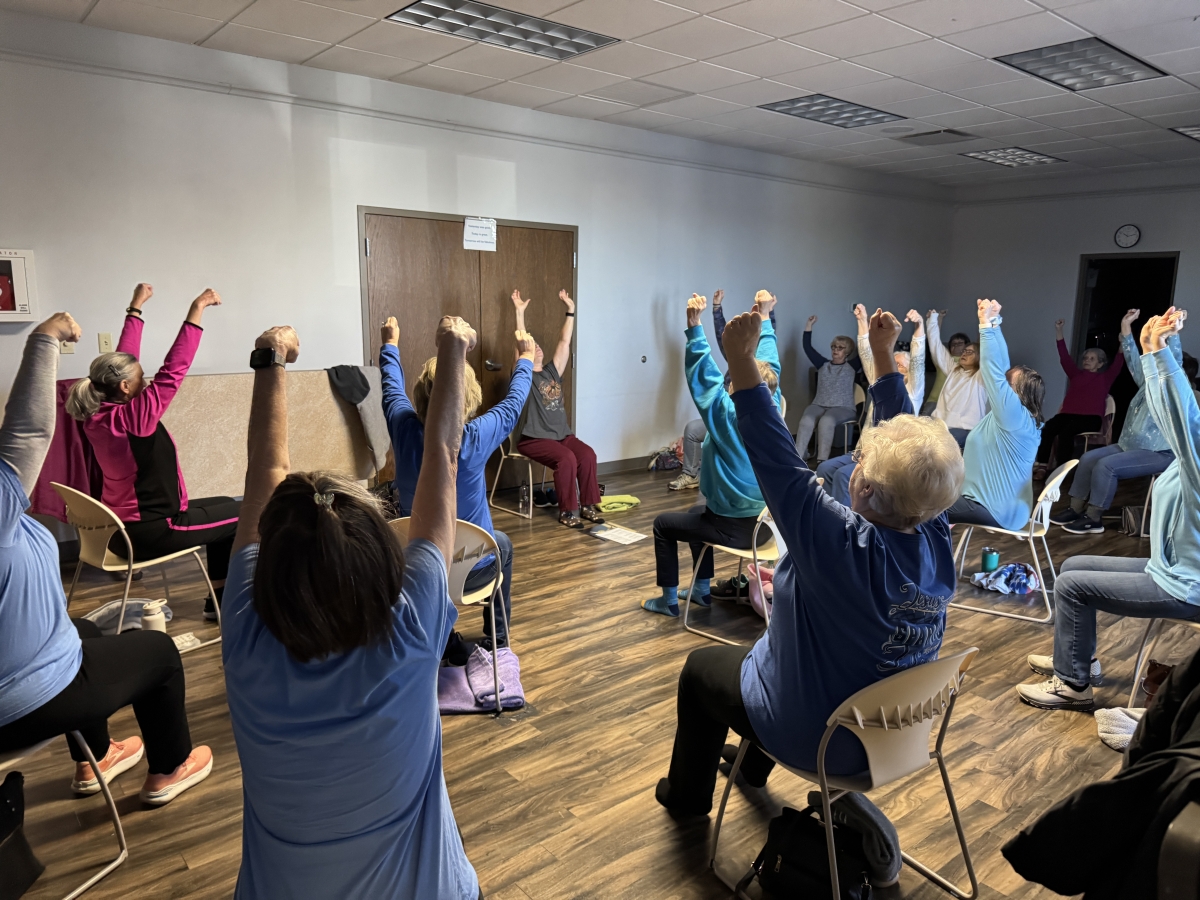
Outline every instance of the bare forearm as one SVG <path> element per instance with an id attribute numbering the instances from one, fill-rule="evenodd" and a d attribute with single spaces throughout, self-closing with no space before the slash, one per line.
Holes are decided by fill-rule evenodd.
<path id="1" fill-rule="evenodd" d="M 423 457 L 413 501 L 410 537 L 427 539 L 440 549 L 448 565 L 453 551 L 456 511 L 456 480 L 463 425 L 462 399 L 464 388 L 465 360 L 462 347 L 448 340 L 437 352 L 437 375 L 426 418 Z"/>
<path id="2" fill-rule="evenodd" d="M 235 542 L 235 550 L 259 540 L 259 521 L 262 511 L 277 487 L 289 473 L 288 420 L 285 370 L 277 365 L 255 371 L 249 428 L 245 492 Z"/>

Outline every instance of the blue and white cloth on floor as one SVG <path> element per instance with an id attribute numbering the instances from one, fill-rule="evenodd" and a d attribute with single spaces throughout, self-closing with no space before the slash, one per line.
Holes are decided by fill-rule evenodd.
<path id="1" fill-rule="evenodd" d="M 1041 589 L 1040 581 L 1033 567 L 1025 563 L 1009 563 L 992 572 L 980 572 L 972 575 L 972 584 L 1004 594 L 1026 594 Z"/>

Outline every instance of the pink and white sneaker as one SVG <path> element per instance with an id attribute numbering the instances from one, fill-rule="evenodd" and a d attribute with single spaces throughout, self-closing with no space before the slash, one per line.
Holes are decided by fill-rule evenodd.
<path id="1" fill-rule="evenodd" d="M 102 759 L 97 761 L 106 784 L 111 782 L 115 777 L 131 768 L 141 761 L 144 755 L 144 747 L 141 737 L 133 736 L 119 742 L 111 740 L 108 751 Z M 75 776 L 70 788 L 75 794 L 88 795 L 99 793 L 101 789 L 89 763 L 77 763 Z"/>

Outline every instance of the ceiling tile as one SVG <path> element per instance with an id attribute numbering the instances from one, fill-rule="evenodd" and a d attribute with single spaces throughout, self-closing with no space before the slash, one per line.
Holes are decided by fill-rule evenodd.
<path id="1" fill-rule="evenodd" d="M 998 108 L 1016 115 L 1029 117 L 1055 113 L 1096 108 L 1098 104 L 1078 94 L 1068 92 L 1064 92 L 1057 95 L 1049 97 L 1001 103 L 997 101 L 994 105 Z"/>
<path id="2" fill-rule="evenodd" d="M 127 0 L 100 0 L 84 20 L 87 25 L 186 43 L 194 43 L 202 41 L 224 25 L 222 21 L 209 18 L 203 18 Z"/>
<path id="3" fill-rule="evenodd" d="M 422 63 L 353 49 L 341 46 L 334 46 L 308 61 L 306 65 L 324 69 L 386 80 L 402 73 L 420 67 Z"/>
<path id="4" fill-rule="evenodd" d="M 754 80 L 752 76 L 705 62 L 694 63 L 644 77 L 646 81 L 667 86 L 679 90 L 697 93 L 706 92 Z"/>
<path id="5" fill-rule="evenodd" d="M 705 14 L 736 5 L 744 0 L 672 0 L 673 4 L 696 12 Z"/>
<path id="6" fill-rule="evenodd" d="M 921 120 L 937 124 L 942 128 L 970 129 L 976 126 L 993 123 L 1013 121 L 1016 117 L 988 107 L 979 107 L 972 109 L 948 113 L 923 116 Z"/>
<path id="7" fill-rule="evenodd" d="M 593 69 L 566 63 L 558 63 L 552 66 L 523 75 L 513 80 L 525 84 L 575 94 L 582 94 L 618 83 L 626 79 Z"/>
<path id="8" fill-rule="evenodd" d="M 655 49 L 628 42 L 621 42 L 592 51 L 580 57 L 581 64 L 602 71 L 633 78 L 655 73 L 692 62 L 691 58 L 668 53 Z"/>
<path id="9" fill-rule="evenodd" d="M 94 0 L 0 0 L 0 7 L 23 13 L 38 15 L 76 22 L 80 22 L 88 12 Z"/>
<path id="10" fill-rule="evenodd" d="M 541 108 L 543 111 L 583 118 L 598 119 L 618 111 L 629 109 L 627 105 L 589 97 L 578 96 L 553 103 Z"/>
<path id="11" fill-rule="evenodd" d="M 1147 126 L 1153 130 L 1133 132 L 1122 134 L 1111 134 L 1096 136 L 1095 139 L 1109 145 L 1127 147 L 1131 147 L 1138 144 L 1155 143 L 1162 141 L 1170 141 L 1177 136 L 1168 130 L 1155 127 L 1143 122 L 1142 126 Z M 1093 127 L 1098 128 L 1103 126 L 1083 126 L 1083 128 Z M 1076 131 L 1082 130 L 1077 127 Z"/>
<path id="12" fill-rule="evenodd" d="M 398 9 L 397 0 L 304 0 L 315 5 L 331 8 L 379 19 L 386 17 Z"/>
<path id="13" fill-rule="evenodd" d="M 1102 103 L 1119 106 L 1131 102 L 1197 93 L 1197 88 L 1180 79 L 1172 77 L 1161 77 L 1141 81 L 1093 89 L 1084 92 L 1087 97 Z"/>
<path id="14" fill-rule="evenodd" d="M 715 142 L 728 144 L 745 148 L 767 151 L 782 147 L 787 143 L 784 138 L 750 132 L 731 132 L 721 135 L 717 135 L 710 139 Z"/>
<path id="15" fill-rule="evenodd" d="M 631 80 L 608 86 L 588 92 L 590 96 L 616 101 L 636 106 L 640 106 L 676 98 L 685 92 Z"/>
<path id="16" fill-rule="evenodd" d="M 1050 126 L 1043 123 L 1021 118 L 1016 118 L 1002 122 L 982 124 L 971 127 L 971 133 L 984 137 L 1002 138 L 1016 138 L 1017 136 L 1040 135 L 1050 131 L 1058 131 Z"/>
<path id="17" fill-rule="evenodd" d="M 748 131 L 757 131 L 761 133 L 774 133 L 785 119 L 794 118 L 770 111 L 753 108 L 748 108 L 724 114 L 714 118 L 713 121 L 733 128 Z"/>
<path id="18" fill-rule="evenodd" d="M 738 104 L 705 96 L 693 95 L 672 100 L 650 107 L 651 110 L 680 116 L 691 119 L 707 118 L 744 107 Z"/>
<path id="19" fill-rule="evenodd" d="M 1110 137 L 1115 137 L 1126 135 L 1166 134 L 1162 129 L 1158 129 L 1142 120 L 1134 118 L 1120 120 L 1091 123 L 1082 123 L 1071 125 L 1070 130 L 1073 134 L 1099 140 L 1108 141 Z M 1141 137 L 1142 142 L 1153 138 Z"/>
<path id="20" fill-rule="evenodd" d="M 302 63 L 328 48 L 329 44 L 228 23 L 202 44 L 206 47 L 257 57 L 277 60 L 290 63 Z"/>
<path id="21" fill-rule="evenodd" d="M 1070 138 L 1060 141 L 1050 141 L 1037 139 L 1011 142 L 1016 146 L 1039 153 L 1052 156 L 1058 156 L 1063 153 L 1084 150 L 1102 149 L 1103 145 L 1089 139 L 1081 138 Z"/>
<path id="22" fill-rule="evenodd" d="M 1143 116 L 1149 123 L 1170 129 L 1179 127 L 1200 125 L 1200 113 L 1189 110 L 1180 112 Z"/>
<path id="23" fill-rule="evenodd" d="M 503 8 L 529 15 L 543 17 L 573 4 L 576 0 L 502 0 Z M 347 0 L 347 2 L 358 2 L 358 0 Z M 392 0 L 393 4 L 397 1 Z"/>
<path id="24" fill-rule="evenodd" d="M 841 58 L 854 57 L 924 40 L 926 36 L 917 31 L 876 16 L 870 16 L 828 26 L 794 36 L 791 41 L 813 50 Z"/>
<path id="25" fill-rule="evenodd" d="M 388 21 L 380 21 L 341 43 L 350 48 L 424 62 L 432 62 L 449 54 L 473 45 L 475 42 L 433 32 L 427 29 L 419 28 Z"/>
<path id="26" fill-rule="evenodd" d="M 1200 113 L 1200 93 L 1194 93 L 1188 95 L 1155 99 L 1121 104 L 1120 108 L 1129 114 L 1144 118 L 1169 114 L 1181 114 Z"/>
<path id="27" fill-rule="evenodd" d="M 1189 75 L 1200 71 L 1200 47 L 1169 52 L 1145 57 L 1145 61 L 1163 71 L 1179 75 Z"/>
<path id="28" fill-rule="evenodd" d="M 753 106 L 794 98 L 797 91 L 796 87 L 765 79 L 760 79 L 753 81 L 712 91 L 705 92 L 706 95 L 736 103 Z"/>
<path id="29" fill-rule="evenodd" d="M 884 80 L 890 76 L 841 60 L 775 76 L 774 80 L 799 87 L 810 93 L 819 93 L 834 92 L 851 86 Z"/>
<path id="30" fill-rule="evenodd" d="M 661 133 L 700 139 L 731 131 L 728 127 L 711 122 L 697 121 L 684 121 L 686 122 L 673 123 L 665 127 L 655 129 Z"/>
<path id="31" fill-rule="evenodd" d="M 866 15 L 865 11 L 840 0 L 758 0 L 749 0 L 714 13 L 713 17 L 756 31 L 778 37 L 782 37 Z"/>
<path id="32" fill-rule="evenodd" d="M 1139 145 L 1126 148 L 1140 155 L 1158 161 L 1193 161 L 1200 160 L 1200 142 L 1188 139 L 1183 139 L 1177 142 L 1157 142 L 1153 144 Z"/>
<path id="33" fill-rule="evenodd" d="M 911 0 L 854 0 L 856 5 L 874 12 L 879 12 L 899 6 L 913 1 Z"/>
<path id="34" fill-rule="evenodd" d="M 707 17 L 698 17 L 639 39 L 639 43 L 659 50 L 700 59 L 706 59 L 766 42 L 770 39 L 764 35 Z"/>
<path id="35" fill-rule="evenodd" d="M 990 58 L 1075 40 L 1091 36 L 1088 32 L 1075 26 L 1048 12 L 1038 14 L 946 36 L 946 40 L 955 45 Z"/>
<path id="36" fill-rule="evenodd" d="M 1067 151 L 1060 151 L 1060 158 L 1069 161 L 1095 168 L 1105 168 L 1142 162 L 1144 158 L 1124 150 L 1113 148 L 1098 148 L 1094 149 Z"/>
<path id="37" fill-rule="evenodd" d="M 816 65 L 833 61 L 832 57 L 783 41 L 776 40 L 749 48 L 714 57 L 708 61 L 717 65 L 759 76 L 768 77 Z"/>
<path id="38" fill-rule="evenodd" d="M 258 0 L 235 18 L 233 23 L 260 29 L 324 42 L 337 43 L 366 28 L 376 21 L 372 18 L 295 0 Z"/>
<path id="39" fill-rule="evenodd" d="M 856 57 L 851 60 L 860 65 L 891 74 L 900 76 L 974 62 L 980 59 L 976 55 L 939 40 L 925 40 Z"/>
<path id="40" fill-rule="evenodd" d="M 200 17 L 218 19 L 228 21 L 250 5 L 253 0 L 144 0 L 144 4 Z"/>
<path id="41" fill-rule="evenodd" d="M 695 17 L 695 12 L 654 0 L 582 0 L 556 12 L 548 18 L 554 21 L 624 40 L 630 40 Z"/>
<path id="42" fill-rule="evenodd" d="M 570 95 L 562 92 L 510 82 L 506 82 L 475 92 L 472 96 L 509 105 L 530 108 L 540 107 L 561 100 L 567 99 Z"/>
<path id="43" fill-rule="evenodd" d="M 636 127 L 654 129 L 663 127 L 667 125 L 684 121 L 683 117 L 678 117 L 643 109 L 632 109 L 603 117 L 605 121 Z"/>
<path id="44" fill-rule="evenodd" d="M 491 85 L 500 83 L 498 79 L 473 74 L 431 65 L 426 65 L 420 68 L 404 73 L 390 80 L 449 93 L 464 94 L 471 93 Z"/>
<path id="45" fill-rule="evenodd" d="M 1003 103 L 1011 103 L 1023 100 L 1033 100 L 1064 95 L 1070 92 L 1043 79 L 1027 76 L 1020 79 L 999 84 L 960 89 L 953 92 L 957 96 L 985 105 L 995 105 Z"/>
<path id="46" fill-rule="evenodd" d="M 1195 0 L 1158 0 L 1148 3 L 1137 0 L 1093 0 L 1073 5 L 1057 11 L 1062 17 L 1097 35 L 1103 35 L 1115 32 L 1174 20 L 1191 18 L 1199 14 Z"/>
<path id="47" fill-rule="evenodd" d="M 498 79 L 510 79 L 554 65 L 554 61 L 532 54 L 474 41 L 470 46 L 437 60 L 439 66 Z"/>
<path id="48" fill-rule="evenodd" d="M 1105 122 L 1112 122 L 1129 121 L 1130 117 L 1116 110 L 1102 106 L 1092 109 L 1078 110 L 1034 116 L 1030 117 L 1056 127 L 1061 128 Z"/>
<path id="49" fill-rule="evenodd" d="M 1144 58 L 1153 55 L 1200 47 L 1200 19 L 1187 19 L 1138 27 L 1105 35 L 1105 40 L 1133 55 Z"/>
<path id="50" fill-rule="evenodd" d="M 876 108 L 885 108 L 889 104 L 929 96 L 936 93 L 932 89 L 898 78 L 841 89 L 838 98 Z"/>
<path id="51" fill-rule="evenodd" d="M 948 94 L 935 93 L 914 99 L 890 103 L 887 111 L 909 118 L 923 118 L 927 116 L 973 109 L 979 105 Z"/>
<path id="52" fill-rule="evenodd" d="M 949 91 L 1001 83 L 1028 77 L 1022 73 L 1004 65 L 988 60 L 980 60 L 976 62 L 908 75 L 909 80 L 938 90 Z"/>
<path id="53" fill-rule="evenodd" d="M 988 0 L 984 3 L 977 0 L 921 0 L 887 11 L 884 15 L 890 19 L 934 36 L 960 32 L 1041 12 L 1041 8 L 1028 0 Z"/>
<path id="54" fill-rule="evenodd" d="M 760 109 L 749 108 L 712 117 L 711 121 L 735 127 L 739 130 L 775 136 L 792 140 L 816 141 L 831 132 L 857 132 L 859 129 L 843 129 L 823 123 Z M 822 143 L 823 146 L 837 146 L 836 142 Z M 863 136 L 859 135 L 854 139 L 862 141 Z"/>

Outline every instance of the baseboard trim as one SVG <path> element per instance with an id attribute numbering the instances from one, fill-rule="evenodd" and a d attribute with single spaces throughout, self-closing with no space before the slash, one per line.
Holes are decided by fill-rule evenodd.
<path id="1" fill-rule="evenodd" d="M 646 457 L 635 457 L 626 459 L 609 461 L 598 463 L 597 468 L 598 475 L 603 475 L 616 474 L 625 472 L 645 470 L 647 463 Z"/>

